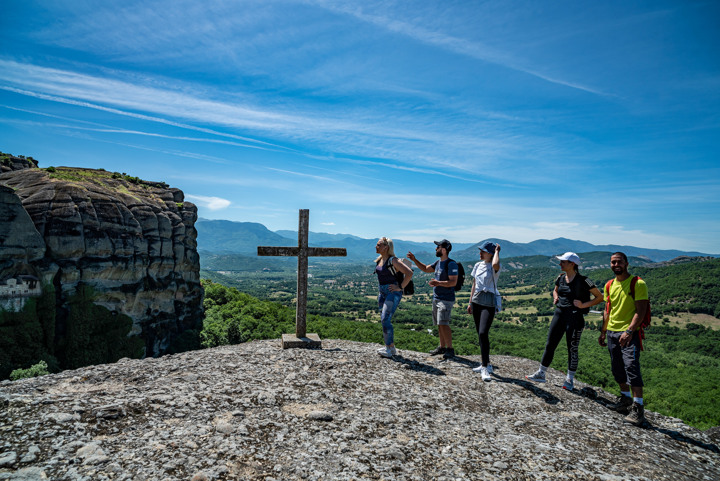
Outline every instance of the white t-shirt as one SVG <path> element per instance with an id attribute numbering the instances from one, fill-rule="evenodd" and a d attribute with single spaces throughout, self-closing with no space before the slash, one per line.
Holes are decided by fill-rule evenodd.
<path id="1" fill-rule="evenodd" d="M 497 273 L 493 270 L 492 263 L 481 261 L 474 265 L 471 275 L 475 282 L 475 293 L 483 291 L 491 292 L 499 295 L 499 291 L 497 289 L 497 283 L 499 276 L 500 268 Z"/>

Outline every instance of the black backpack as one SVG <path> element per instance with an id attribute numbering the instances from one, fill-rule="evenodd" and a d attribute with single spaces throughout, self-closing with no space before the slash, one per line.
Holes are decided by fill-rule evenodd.
<path id="1" fill-rule="evenodd" d="M 450 261 L 456 262 L 458 266 L 458 276 L 456 286 L 455 284 L 454 289 L 455 291 L 459 291 L 462 289 L 465 278 L 465 273 L 464 268 L 462 264 L 451 259 L 447 259 Z"/>
<path id="2" fill-rule="evenodd" d="M 394 257 L 390 257 L 387 264 L 389 272 L 393 275 L 401 286 L 405 276 L 403 272 L 399 271 L 394 268 L 392 262 Z M 403 295 L 410 295 L 414 294 L 414 283 L 412 279 L 411 280 L 403 290 Z"/>

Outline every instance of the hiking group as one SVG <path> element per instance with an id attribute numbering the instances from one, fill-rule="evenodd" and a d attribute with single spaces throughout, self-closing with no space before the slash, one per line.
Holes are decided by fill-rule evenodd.
<path id="1" fill-rule="evenodd" d="M 610 264 L 615 277 L 607 282 L 602 293 L 589 278 L 579 273 L 580 257 L 571 251 L 558 257 L 562 273 L 557 277 L 552 295 L 555 308 L 543 354 L 537 371 L 524 377 L 533 382 L 546 383 L 546 372 L 553 359 L 556 348 L 565 335 L 568 353 L 568 369 L 562 389 L 574 390 L 574 378 L 579 362 L 579 344 L 585 324 L 584 316 L 593 306 L 606 301 L 599 341 L 600 346 L 608 347 L 613 377 L 620 387 L 621 395 L 609 408 L 627 415 L 625 421 L 638 426 L 644 424 L 643 385 L 639 362 L 644 330 L 649 324 L 650 311 L 647 284 L 637 276 L 631 276 L 628 271 L 629 262 L 625 254 L 619 251 L 611 255 Z M 473 369 L 486 382 L 492 381 L 493 367 L 489 361 L 489 331 L 496 313 L 501 310 L 501 296 L 497 287 L 501 266 L 499 258 L 500 244 L 485 241 L 479 248 L 480 261 L 475 264 L 471 272 L 472 286 L 467 312 L 473 316 L 481 350 L 481 364 Z M 422 272 L 434 274 L 428 284 L 433 287 L 432 310 L 433 325 L 438 327 L 439 345 L 428 354 L 449 359 L 455 356 L 450 325 L 451 314 L 455 301 L 455 293 L 461 289 L 464 281 L 464 267 L 449 257 L 453 245 L 446 239 L 435 241 L 437 260 L 431 264 L 424 264 L 410 251 L 406 255 Z M 378 305 L 380 312 L 385 347 L 378 349 L 380 356 L 388 358 L 399 355 L 394 343 L 392 319 L 403 295 L 414 293 L 413 270 L 395 256 L 393 241 L 384 236 L 376 244 L 376 273 L 379 284 Z"/>

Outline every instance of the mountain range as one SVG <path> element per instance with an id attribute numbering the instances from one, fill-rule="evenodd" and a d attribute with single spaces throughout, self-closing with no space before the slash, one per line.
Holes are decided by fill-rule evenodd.
<path id="1" fill-rule="evenodd" d="M 478 247 L 487 240 L 501 244 L 503 258 L 533 256 L 554 256 L 569 251 L 580 253 L 623 251 L 629 256 L 646 259 L 648 263 L 666 261 L 681 256 L 718 256 L 711 254 L 688 251 L 651 249 L 634 246 L 612 245 L 596 245 L 582 241 L 560 238 L 548 240 L 543 239 L 525 243 L 517 243 L 502 239 L 492 238 L 473 243 L 458 243 L 453 245 L 452 257 L 458 260 L 466 261 L 478 259 Z M 198 251 L 215 254 L 241 254 L 247 256 L 256 256 L 257 246 L 297 246 L 297 231 L 287 230 L 272 231 L 259 223 L 201 219 L 195 223 L 198 233 Z M 364 262 L 374 258 L 377 239 L 368 239 L 349 234 L 334 234 L 309 232 L 309 245 L 316 247 L 343 247 L 347 249 L 347 261 Z M 396 256 L 404 257 L 409 250 L 414 253 L 426 263 L 434 258 L 435 246 L 434 242 L 418 242 L 394 239 Z M 335 263 L 341 258 L 332 258 Z"/>

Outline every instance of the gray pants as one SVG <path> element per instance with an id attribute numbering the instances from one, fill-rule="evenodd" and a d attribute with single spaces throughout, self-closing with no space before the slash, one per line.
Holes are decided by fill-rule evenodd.
<path id="1" fill-rule="evenodd" d="M 610 353 L 612 373 L 616 381 L 620 384 L 628 384 L 633 387 L 644 387 L 641 373 L 639 360 L 640 356 L 640 340 L 638 332 L 634 333 L 631 342 L 625 347 L 621 347 L 619 341 L 620 337 L 626 331 L 607 331 L 607 341 L 608 349 Z"/>

